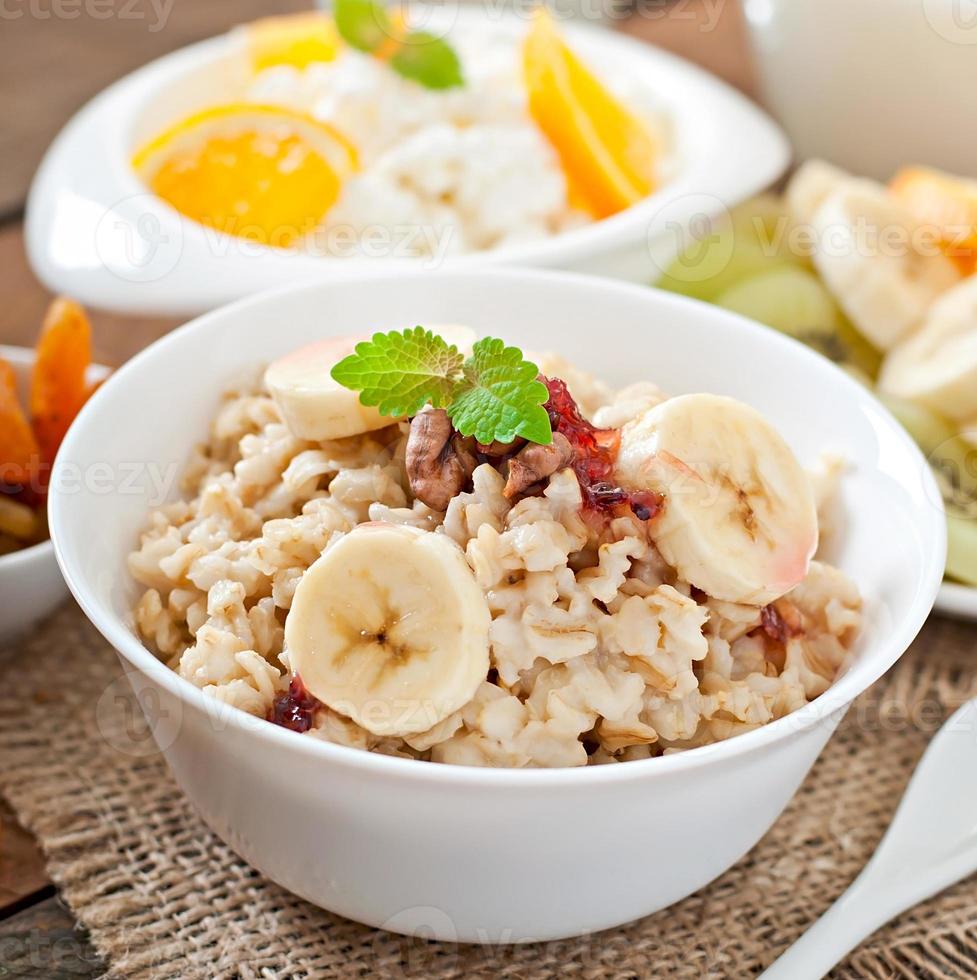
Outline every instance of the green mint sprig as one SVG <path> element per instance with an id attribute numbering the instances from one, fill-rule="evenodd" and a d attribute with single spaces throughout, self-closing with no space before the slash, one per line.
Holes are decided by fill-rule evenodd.
<path id="1" fill-rule="evenodd" d="M 391 417 L 415 415 L 428 404 L 445 409 L 454 427 L 464 436 L 473 436 L 481 444 L 508 443 L 519 437 L 547 446 L 553 440 L 549 416 L 543 406 L 549 396 L 547 387 L 538 380 L 539 367 L 524 358 L 522 351 L 495 338 L 484 338 L 476 342 L 468 359 L 454 346 L 421 325 L 412 329 L 375 334 L 371 340 L 358 343 L 353 353 L 334 366 L 330 374 L 337 383 L 360 393 L 360 401 Z"/>
<path id="2" fill-rule="evenodd" d="M 408 31 L 390 15 L 383 3 L 378 0 L 335 0 L 333 9 L 335 23 L 340 36 L 352 47 L 386 61 L 400 75 L 432 89 L 446 89 L 464 84 L 460 61 L 455 51 L 445 40 L 425 31 Z"/>

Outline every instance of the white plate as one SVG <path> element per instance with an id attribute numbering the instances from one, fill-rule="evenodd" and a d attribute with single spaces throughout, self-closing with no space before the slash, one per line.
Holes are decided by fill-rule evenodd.
<path id="1" fill-rule="evenodd" d="M 951 582 L 944 582 L 941 586 L 934 605 L 935 610 L 946 615 L 966 620 L 977 621 L 977 588 Z"/>
<path id="2" fill-rule="evenodd" d="M 138 313 L 193 314 L 266 287 L 343 275 L 356 260 L 305 255 L 243 242 L 188 221 L 145 189 L 129 165 L 134 148 L 171 121 L 205 105 L 226 100 L 243 68 L 241 42 L 226 34 L 183 49 L 147 65 L 104 90 L 70 121 L 49 149 L 31 188 L 26 216 L 28 254 L 36 274 L 50 288 L 96 306 Z M 697 217 L 714 215 L 765 188 L 784 171 L 791 152 L 779 128 L 748 100 L 712 76 L 665 52 L 600 28 L 568 24 L 566 31 L 576 49 L 606 74 L 621 73 L 647 89 L 671 120 L 678 160 L 677 176 L 644 201 L 606 220 L 539 242 L 448 260 L 441 264 L 453 268 L 497 263 L 562 268 L 649 282 L 655 277 L 653 254 L 672 255 L 676 236 Z M 438 30 L 490 22 L 494 30 L 511 32 L 514 44 L 525 27 L 526 19 L 468 8 L 439 8 L 422 14 Z M 395 271 L 410 259 L 366 259 L 372 271 Z"/>

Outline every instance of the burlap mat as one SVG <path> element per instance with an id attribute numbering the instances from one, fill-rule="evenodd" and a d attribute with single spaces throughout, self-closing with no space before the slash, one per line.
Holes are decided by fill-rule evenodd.
<path id="1" fill-rule="evenodd" d="M 320 911 L 266 881 L 242 862 L 198 820 L 145 736 L 114 655 L 73 607 L 68 607 L 23 648 L 0 653 L 0 789 L 24 824 L 37 835 L 46 853 L 51 876 L 110 968 L 107 977 L 192 979 L 201 978 L 447 978 L 749 977 L 761 970 L 843 891 L 874 850 L 924 746 L 949 710 L 977 691 L 977 629 L 934 619 L 902 663 L 856 705 L 788 810 L 754 851 L 718 881 L 676 906 L 635 924 L 586 939 L 500 948 L 443 945 L 380 933 Z M 977 880 L 970 880 L 908 914 L 870 939 L 836 973 L 843 977 L 977 977 Z"/>

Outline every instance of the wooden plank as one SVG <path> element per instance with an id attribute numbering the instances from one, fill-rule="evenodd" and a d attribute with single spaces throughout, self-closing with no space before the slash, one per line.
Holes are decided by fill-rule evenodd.
<path id="1" fill-rule="evenodd" d="M 311 8 L 311 0 L 236 0 L 232 3 L 207 0 L 10 0 L 0 6 L 4 55 L 0 60 L 0 179 L 0 216 L 15 211 L 23 204 L 31 177 L 49 143 L 75 110 L 106 85 L 148 61 L 191 42 L 217 34 L 238 23 L 272 13 Z"/>
<path id="2" fill-rule="evenodd" d="M 0 229 L 0 296 L 4 297 L 0 309 L 0 343 L 33 347 L 50 295 L 37 281 L 30 270 L 24 253 L 22 227 L 17 222 Z M 181 321 L 174 319 L 133 317 L 93 311 L 94 355 L 97 361 L 114 366 L 119 365 Z"/>
<path id="3" fill-rule="evenodd" d="M 667 50 L 703 67 L 753 97 L 757 89 L 752 57 L 749 49 L 740 0 L 676 0 L 666 3 L 661 0 L 636 0 L 634 13 L 622 26 L 623 32 Z"/>
<path id="4" fill-rule="evenodd" d="M 101 976 L 106 968 L 90 944 L 85 933 L 76 926 L 72 916 L 56 897 L 52 897 L 26 910 L 0 921 L 0 977 L 11 980 L 84 980 Z"/>
<path id="5" fill-rule="evenodd" d="M 29 902 L 37 896 L 46 894 L 52 885 L 45 869 L 42 853 L 31 835 L 19 825 L 5 802 L 0 798 L 0 919 L 8 910 L 20 907 Z M 0 965 L 5 961 L 0 956 Z"/>

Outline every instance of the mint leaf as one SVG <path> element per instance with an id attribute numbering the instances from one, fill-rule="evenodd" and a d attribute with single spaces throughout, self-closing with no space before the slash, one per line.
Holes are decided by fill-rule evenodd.
<path id="1" fill-rule="evenodd" d="M 464 436 L 474 435 L 477 441 L 486 444 L 496 441 L 508 443 L 518 436 L 545 446 L 553 441 L 549 415 L 543 407 L 549 396 L 546 386 L 536 379 L 540 371 L 533 362 L 526 361 L 518 348 L 508 347 L 500 339 L 486 338 L 474 343 L 472 356 L 465 361 L 463 369 L 465 382 L 446 409 L 455 428 Z"/>
<path id="2" fill-rule="evenodd" d="M 432 89 L 446 89 L 464 84 L 459 58 L 451 46 L 443 39 L 424 31 L 415 31 L 407 34 L 390 60 L 391 67 L 402 76 Z"/>
<path id="3" fill-rule="evenodd" d="M 333 14 L 337 30 L 342 38 L 352 47 L 371 54 L 396 35 L 393 23 L 384 4 L 375 0 L 335 0 L 333 7 Z"/>
<path id="4" fill-rule="evenodd" d="M 457 376 L 465 359 L 457 348 L 420 326 L 400 332 L 376 333 L 371 340 L 357 344 L 354 353 L 332 367 L 331 376 L 336 382 L 360 393 L 360 400 L 364 405 L 376 406 L 383 415 L 393 417 L 416 414 L 427 404 L 443 408 L 454 400 L 459 383 Z"/>

